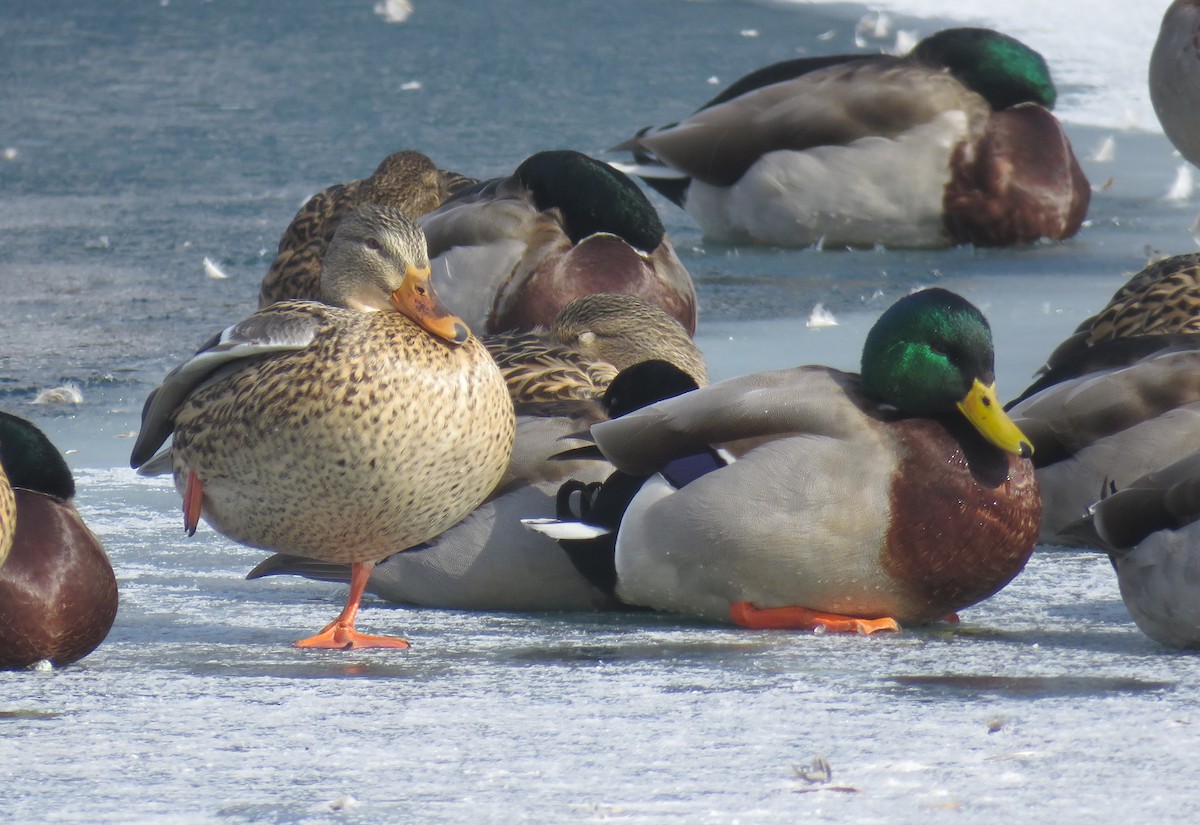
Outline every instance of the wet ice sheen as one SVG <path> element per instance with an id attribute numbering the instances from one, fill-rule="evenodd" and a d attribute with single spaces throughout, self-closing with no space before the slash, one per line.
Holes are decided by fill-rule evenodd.
<path id="1" fill-rule="evenodd" d="M 9 10 L 0 33 L 1 100 L 7 113 L 0 202 L 0 404 L 43 425 L 78 471 L 80 508 L 108 547 L 121 585 L 122 607 L 108 642 L 80 664 L 55 672 L 0 673 L 0 810 L 7 822 L 786 822 L 837 823 L 1189 821 L 1195 817 L 1198 658 L 1156 647 L 1129 622 L 1107 560 L 1084 552 L 1041 551 L 1008 589 L 947 625 L 870 638 L 741 631 L 666 616 L 472 614 L 368 605 L 362 626 L 408 636 L 412 651 L 295 651 L 289 643 L 325 621 L 343 596 L 334 586 L 292 579 L 243 580 L 262 553 L 226 541 L 206 527 L 187 540 L 170 480 L 137 478 L 125 465 L 145 393 L 206 338 L 252 308 L 268 253 L 301 200 L 319 187 L 368 173 L 385 154 L 406 146 L 427 150 L 442 166 L 481 176 L 505 173 L 531 151 L 565 145 L 598 152 L 640 125 L 675 120 L 712 94 L 710 75 L 725 82 L 772 59 L 851 48 L 860 6 L 616 1 L 601 5 L 459 2 L 453 11 L 419 0 L 407 22 L 389 25 L 362 2 L 296 4 L 287 15 L 248 0 L 207 3 L 27 4 Z M 1120 90 L 1070 81 L 1066 92 L 1078 112 L 1113 111 L 1107 126 L 1067 124 L 1097 192 L 1089 226 L 1070 244 L 1012 250 L 872 251 L 733 249 L 705 242 L 679 210 L 654 197 L 701 294 L 700 340 L 716 377 L 813 361 L 853 369 L 868 325 L 895 297 L 919 285 L 943 284 L 979 303 L 995 327 L 1000 396 L 1016 395 L 1051 348 L 1144 262 L 1147 249 L 1188 252 L 1198 203 L 1164 201 L 1179 162 L 1160 133 L 1122 131 Z M 81 387 L 82 405 L 32 406 L 37 390 L 70 382 Z M 817 753 L 829 760 L 831 782 L 811 783 L 801 775 Z M 1042 47 L 1078 36 L 1030 23 Z M 817 302 L 838 318 L 835 327 L 804 326 Z M 1103 28 L 1104 18 L 1075 3 L 1077 19 Z M 1112 162 L 1086 159 L 1111 136 Z M 205 257 L 229 278 L 206 277 Z M 1144 76 L 1133 62 L 1115 71 Z"/>

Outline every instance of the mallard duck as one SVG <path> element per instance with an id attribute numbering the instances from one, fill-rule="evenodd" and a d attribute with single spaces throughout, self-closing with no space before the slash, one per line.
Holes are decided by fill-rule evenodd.
<path id="1" fill-rule="evenodd" d="M 1193 449 L 1200 431 L 1200 314 L 1200 255 L 1188 254 L 1167 259 L 1146 267 L 1123 286 L 1100 312 L 1089 318 L 1051 354 L 1041 376 L 1007 406 L 1010 414 L 1036 447 L 1034 459 L 1043 501 L 1041 541 L 1047 544 L 1077 546 L 1080 537 L 1068 529 L 1105 490 L 1118 489 Z"/>
<path id="2" fill-rule="evenodd" d="M 591 293 L 622 293 L 635 295 L 656 304 L 678 320 L 691 335 L 696 329 L 696 297 L 692 279 L 677 257 L 655 208 L 632 180 L 610 166 L 573 151 L 549 151 L 536 154 L 523 161 L 511 176 L 493 179 L 461 190 L 437 209 L 418 219 L 427 236 L 438 288 L 477 334 L 549 327 L 560 310 L 575 297 Z"/>
<path id="3" fill-rule="evenodd" d="M 566 460 L 555 456 L 565 449 L 587 446 L 578 436 L 603 418 L 611 405 L 624 403 L 609 397 L 611 376 L 629 364 L 660 358 L 685 367 L 691 386 L 706 382 L 703 356 L 678 322 L 653 305 L 628 295 L 587 295 L 570 302 L 548 333 L 492 336 L 483 339 L 507 373 L 517 412 L 516 440 L 510 466 L 492 494 L 464 520 L 418 546 L 392 555 L 375 566 L 365 590 L 392 602 L 453 609 L 519 611 L 608 609 L 622 605 L 575 569 L 552 538 L 522 529 L 521 517 L 555 515 L 557 490 L 569 479 L 599 486 L 614 470 L 610 463 L 592 455 Z M 253 569 L 248 577 L 289 574 L 345 583 L 351 573 L 346 565 L 278 553 Z M 505 343 L 517 345 L 505 352 Z"/>
<path id="4" fill-rule="evenodd" d="M 118 587 L 114 572 L 99 540 L 87 527 L 72 502 L 75 492 L 74 479 L 63 457 L 44 434 L 29 421 L 0 412 L 0 463 L 10 483 L 6 500 L 16 508 L 0 511 L 0 523 L 10 538 L 11 550 L 0 568 L 0 668 L 21 668 L 46 660 L 59 667 L 88 655 L 105 639 L 115 619 L 118 606 Z"/>
<path id="5" fill-rule="evenodd" d="M 188 362 L 172 371 L 148 398 L 130 463 L 143 466 L 168 436 L 173 436 L 169 453 L 176 485 L 184 497 L 185 527 L 193 533 L 201 516 L 220 533 L 248 545 L 351 565 L 351 590 L 342 615 L 315 636 L 296 643 L 303 647 L 407 647 L 405 640 L 359 634 L 354 626 L 360 599 L 374 563 L 397 549 L 427 541 L 463 518 L 494 489 L 509 462 L 514 436 L 514 407 L 495 362 L 460 320 L 445 309 L 430 285 L 428 259 L 420 229 L 399 210 L 368 205 L 343 218 L 326 255 L 321 278 L 323 302 L 278 302 L 218 334 Z"/>
<path id="6" fill-rule="evenodd" d="M 865 632 L 936 620 L 993 594 L 1020 572 L 1034 547 L 1040 506 L 1026 439 L 1003 413 L 994 393 L 992 336 L 985 318 L 973 305 L 947 290 L 929 289 L 903 298 L 882 315 L 865 339 L 861 376 L 815 365 L 733 378 L 592 426 L 591 434 L 602 453 L 625 474 L 648 476 L 621 519 L 615 548 L 616 596 L 632 604 L 752 627 L 792 627 Z"/>
<path id="7" fill-rule="evenodd" d="M 1200 32 L 1200 8 L 1194 0 L 1175 0 L 1165 12 L 1149 65 L 1149 87 L 1152 105 L 1167 137 L 1185 159 L 1200 166 L 1200 65 L 1197 60 L 1196 45 Z"/>
<path id="8" fill-rule="evenodd" d="M 1178 461 L 1135 480 L 1096 503 L 1085 518 L 1070 528 L 1086 544 L 1106 549 L 1116 570 L 1122 599 L 1136 624 L 1147 635 L 1165 645 L 1188 648 L 1200 647 L 1200 471 L 1200 452 L 1195 452 Z"/>
<path id="9" fill-rule="evenodd" d="M 798 59 L 772 65 L 744 77 L 678 124 L 642 132 L 611 150 L 630 150 L 639 164 L 628 168 L 685 209 L 709 237 L 725 241 L 793 245 L 936 247 L 966 243 L 995 246 L 1071 237 L 1079 230 L 1090 200 L 1090 187 L 1060 124 L 1049 111 L 1057 95 L 1044 58 L 1021 42 L 989 29 L 947 28 L 925 39 L 906 57 L 850 55 Z"/>
<path id="10" fill-rule="evenodd" d="M 340 221 L 358 206 L 370 204 L 394 207 L 413 218 L 433 210 L 454 192 L 477 181 L 456 173 L 438 169 L 431 159 L 418 151 L 404 150 L 390 155 L 382 161 L 373 174 L 364 179 L 333 185 L 313 195 L 299 210 L 281 237 L 276 257 L 260 285 L 259 307 L 265 307 L 279 300 L 319 300 L 321 261 Z"/>
<path id="11" fill-rule="evenodd" d="M 701 384 L 708 383 L 705 359 L 681 324 L 658 306 L 630 294 L 595 293 L 574 298 L 556 317 L 549 329 L 482 336 L 482 340 L 501 369 L 515 403 L 599 399 L 619 371 L 639 362 L 659 357 L 677 365 Z"/>

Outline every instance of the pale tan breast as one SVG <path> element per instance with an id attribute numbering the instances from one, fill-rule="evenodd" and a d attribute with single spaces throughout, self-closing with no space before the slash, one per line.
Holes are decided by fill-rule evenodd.
<path id="1" fill-rule="evenodd" d="M 339 562 L 372 560 L 428 539 L 457 522 L 485 498 L 502 475 L 510 454 L 514 430 L 513 407 L 501 375 L 485 349 L 473 337 L 462 347 L 445 346 L 396 312 L 347 317 L 303 351 L 271 357 L 193 395 L 177 416 L 174 453 L 177 487 L 183 488 L 189 468 L 199 474 L 205 489 L 204 516 L 218 531 L 247 544 Z"/>

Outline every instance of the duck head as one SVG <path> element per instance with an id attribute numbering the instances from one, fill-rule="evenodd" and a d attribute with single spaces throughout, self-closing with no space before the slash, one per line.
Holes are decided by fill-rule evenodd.
<path id="1" fill-rule="evenodd" d="M 1031 442 L 1004 412 L 995 392 L 993 343 L 989 323 L 974 305 L 949 290 L 934 288 L 914 293 L 898 301 L 882 315 L 867 335 L 862 357 L 861 376 L 863 392 L 911 416 L 935 417 L 958 414 L 963 415 L 987 441 L 999 449 L 1027 458 L 1033 454 Z"/>
<path id="2" fill-rule="evenodd" d="M 354 211 L 340 223 L 322 263 L 321 288 L 323 298 L 329 304 L 364 311 L 399 311 L 433 335 L 453 344 L 463 344 L 469 336 L 467 325 L 447 309 L 436 294 L 430 279 L 430 264 L 424 235 L 419 226 L 397 209 L 378 206 L 364 206 Z"/>

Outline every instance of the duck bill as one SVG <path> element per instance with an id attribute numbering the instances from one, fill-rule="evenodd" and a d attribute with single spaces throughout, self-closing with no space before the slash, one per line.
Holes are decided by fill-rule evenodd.
<path id="1" fill-rule="evenodd" d="M 976 379 L 965 397 L 957 403 L 957 407 L 967 419 L 981 434 L 987 441 L 1002 450 L 1027 458 L 1032 456 L 1033 448 L 1031 443 L 1004 410 L 997 397 L 994 384 L 986 385 Z"/>
<path id="2" fill-rule="evenodd" d="M 429 267 L 417 268 L 409 264 L 403 284 L 390 295 L 391 305 L 430 333 L 456 345 L 463 344 L 469 336 L 469 330 L 465 323 L 447 309 L 435 292 L 430 281 L 431 272 Z"/>

